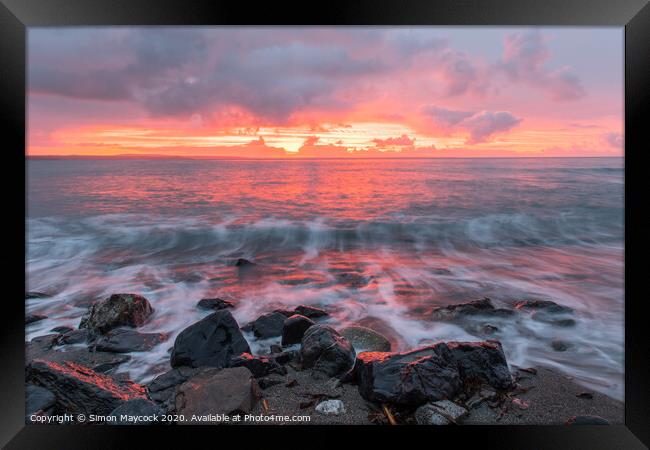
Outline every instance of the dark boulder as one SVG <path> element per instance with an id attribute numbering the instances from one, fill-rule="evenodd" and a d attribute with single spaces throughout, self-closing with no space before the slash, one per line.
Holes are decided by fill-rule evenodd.
<path id="1" fill-rule="evenodd" d="M 255 266 L 256 264 L 244 258 L 240 258 L 236 260 L 234 264 L 237 267 L 242 267 Z"/>
<path id="2" fill-rule="evenodd" d="M 435 308 L 432 313 L 432 319 L 440 321 L 455 321 L 470 317 L 508 317 L 515 313 L 512 310 L 504 308 L 496 308 L 488 297 L 483 299 Z"/>
<path id="3" fill-rule="evenodd" d="M 207 310 L 212 310 L 216 311 L 228 308 L 233 308 L 235 305 L 235 303 L 231 301 L 218 298 L 206 298 L 200 300 L 197 304 L 197 308 Z"/>
<path id="4" fill-rule="evenodd" d="M 188 417 L 195 415 L 223 414 L 227 415 L 236 414 L 245 414 L 251 411 L 260 397 L 259 386 L 250 371 L 244 367 L 222 369 L 204 368 L 191 378 L 179 386 L 175 398 L 175 409 L 178 414 L 182 414 Z"/>
<path id="5" fill-rule="evenodd" d="M 458 367 L 460 375 L 464 383 L 479 383 L 486 384 L 498 389 L 510 389 L 513 385 L 512 377 L 501 345 L 498 341 L 489 340 L 480 342 L 457 342 L 451 341 L 445 343 Z"/>
<path id="6" fill-rule="evenodd" d="M 415 406 L 428 402 L 452 398 L 466 388 L 481 384 L 487 384 L 498 389 L 506 389 L 512 387 L 512 379 L 500 343 L 493 341 L 479 342 L 444 342 L 403 353 L 363 352 L 358 355 L 354 370 L 360 394 L 369 401 L 384 402 Z"/>
<path id="7" fill-rule="evenodd" d="M 451 356 L 447 346 L 436 345 L 402 353 L 370 352 L 362 352 L 357 357 L 355 367 L 355 374 L 360 395 L 367 400 L 381 403 L 385 402 L 406 405 L 417 406 L 428 402 L 451 398 L 460 391 L 462 383 L 458 369 Z"/>
<path id="8" fill-rule="evenodd" d="M 311 319 L 325 317 L 329 315 L 325 310 L 315 307 L 304 305 L 300 305 L 292 310 L 278 309 L 274 311 L 282 314 L 288 317 L 296 314 L 304 316 Z"/>
<path id="9" fill-rule="evenodd" d="M 115 378 L 97 373 L 86 367 L 70 362 L 57 363 L 52 361 L 36 360 L 26 367 L 27 382 L 46 388 L 56 395 L 56 409 L 67 413 L 78 414 L 108 414 L 127 400 L 145 397 L 145 390 L 143 386 L 127 381 L 122 381 Z"/>
<path id="10" fill-rule="evenodd" d="M 29 416 L 33 414 L 41 414 L 50 415 L 53 413 L 56 400 L 54 393 L 47 389 L 33 384 L 27 384 L 25 387 L 25 410 L 28 422 L 30 423 Z"/>
<path id="11" fill-rule="evenodd" d="M 341 377 L 353 367 L 355 359 L 355 351 L 351 344 L 334 329 L 325 325 L 314 325 L 307 330 L 304 335 L 301 344 L 300 355 L 301 363 L 304 368 L 310 368 L 329 377 Z"/>
<path id="12" fill-rule="evenodd" d="M 154 347 L 167 339 L 167 335 L 163 333 L 140 333 L 134 330 L 126 329 L 116 329 L 110 331 L 96 341 L 93 346 L 96 351 L 104 351 L 118 353 L 125 353 L 151 350 Z"/>
<path id="13" fill-rule="evenodd" d="M 213 367 L 227 367 L 232 357 L 244 353 L 250 353 L 250 348 L 242 334 L 236 321 L 228 310 L 222 310 L 211 314 L 200 321 L 183 330 L 175 340 L 171 356 L 171 367 L 187 366 L 194 367 L 208 366 Z"/>
<path id="14" fill-rule="evenodd" d="M 71 362 L 91 369 L 96 372 L 104 373 L 111 370 L 130 359 L 129 355 L 111 353 L 98 351 L 94 352 L 90 352 L 87 348 L 76 348 L 65 351 L 60 351 L 53 348 L 54 343 L 58 343 L 58 339 L 61 335 L 48 335 L 35 338 L 26 344 L 26 363 L 28 364 L 35 360 L 43 360 L 58 363 Z"/>
<path id="15" fill-rule="evenodd" d="M 265 356 L 254 356 L 249 353 L 242 353 L 241 355 L 232 358 L 229 367 L 245 367 L 249 369 L 255 378 L 259 378 L 273 373 L 280 374 L 286 374 L 287 370 L 277 362 L 274 358 L 270 358 Z"/>
<path id="16" fill-rule="evenodd" d="M 296 314 L 284 320 L 282 331 L 282 345 L 285 346 L 300 343 L 304 334 L 308 328 L 314 325 L 313 321 L 306 317 L 301 315 Z"/>
<path id="17" fill-rule="evenodd" d="M 153 402 L 144 398 L 138 398 L 125 402 L 114 410 L 108 415 L 113 419 L 106 422 L 111 425 L 138 425 L 161 424 L 159 417 L 165 414 L 164 410 Z"/>
<path id="18" fill-rule="evenodd" d="M 288 364 L 294 362 L 298 360 L 300 355 L 299 351 L 295 350 L 287 350 L 282 352 L 269 354 L 269 358 L 277 362 L 278 364 L 283 365 Z"/>
<path id="19" fill-rule="evenodd" d="M 59 336 L 57 340 L 57 345 L 65 345 L 82 343 L 87 342 L 90 338 L 90 332 L 86 329 L 75 329 L 67 332 Z"/>
<path id="20" fill-rule="evenodd" d="M 558 352 L 563 352 L 571 348 L 573 345 L 569 342 L 559 339 L 554 339 L 551 341 L 551 345 L 552 349 Z"/>
<path id="21" fill-rule="evenodd" d="M 61 334 L 65 334 L 66 333 L 74 330 L 74 328 L 67 326 L 59 326 L 52 328 L 50 331 Z"/>
<path id="22" fill-rule="evenodd" d="M 25 325 L 33 323 L 47 318 L 47 316 L 40 314 L 26 314 L 25 319 Z"/>
<path id="23" fill-rule="evenodd" d="M 514 307 L 520 310 L 525 310 L 542 311 L 547 313 L 556 314 L 564 313 L 565 314 L 573 313 L 573 309 L 569 307 L 561 305 L 551 301 L 541 300 L 524 300 L 522 301 L 515 302 Z"/>
<path id="24" fill-rule="evenodd" d="M 540 322 L 546 323 L 554 326 L 561 327 L 568 327 L 575 326 L 576 322 L 573 318 L 567 317 L 557 317 L 557 315 L 553 313 L 549 313 L 542 311 L 534 311 L 530 317 L 534 320 Z"/>
<path id="25" fill-rule="evenodd" d="M 264 314 L 251 323 L 251 329 L 256 338 L 264 339 L 274 337 L 281 336 L 285 319 L 285 317 L 282 313 L 268 313 Z"/>
<path id="26" fill-rule="evenodd" d="M 341 335 L 347 339 L 353 346 L 357 352 L 368 351 L 387 352 L 391 352 L 391 342 L 383 335 L 369 328 L 361 326 L 350 326 L 341 330 Z"/>
<path id="27" fill-rule="evenodd" d="M 169 409 L 173 404 L 176 387 L 183 383 L 197 373 L 200 369 L 181 366 L 170 370 L 154 378 L 147 387 L 148 395 L 151 400 L 164 405 L 165 409 Z"/>
<path id="28" fill-rule="evenodd" d="M 153 312 L 153 310 L 148 300 L 140 295 L 132 294 L 113 294 L 111 296 L 92 305 L 88 312 L 82 319 L 79 328 L 88 328 L 91 332 L 103 334 L 114 328 L 122 326 L 137 327 L 143 325 L 147 319 Z"/>

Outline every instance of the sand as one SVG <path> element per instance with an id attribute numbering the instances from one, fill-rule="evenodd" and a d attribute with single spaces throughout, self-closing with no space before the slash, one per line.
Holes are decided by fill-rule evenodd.
<path id="1" fill-rule="evenodd" d="M 564 375 L 545 368 L 537 368 L 535 374 L 514 370 L 520 388 L 511 393 L 499 406 L 492 406 L 484 402 L 470 409 L 469 415 L 458 423 L 465 425 L 495 424 L 514 425 L 548 424 L 552 425 L 563 424 L 571 417 L 577 415 L 595 415 L 606 419 L 613 424 L 621 424 L 625 420 L 623 403 L 607 396 L 590 390 L 573 382 Z M 313 378 L 309 371 L 296 371 L 289 367 L 287 376 L 274 376 L 283 383 L 262 390 L 262 399 L 255 407 L 252 414 L 257 415 L 297 416 L 310 417 L 309 421 L 294 422 L 281 420 L 255 423 L 272 424 L 350 425 L 357 424 L 388 423 L 386 416 L 379 412 L 382 405 L 374 405 L 361 398 L 355 385 L 345 383 L 335 387 L 331 381 Z M 315 410 L 316 403 L 334 397 L 344 403 L 346 412 L 340 415 L 323 415 Z M 398 423 L 415 424 L 411 411 L 407 409 L 390 408 Z M 592 398 L 577 397 L 582 393 L 590 393 Z"/>

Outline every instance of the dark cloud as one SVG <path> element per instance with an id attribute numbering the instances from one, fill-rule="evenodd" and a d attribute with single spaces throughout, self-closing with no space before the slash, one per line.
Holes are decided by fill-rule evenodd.
<path id="1" fill-rule="evenodd" d="M 438 124 L 444 126 L 453 126 L 458 124 L 468 117 L 472 116 L 475 112 L 453 110 L 432 106 L 428 106 L 423 109 L 424 114 L 430 117 Z"/>
<path id="2" fill-rule="evenodd" d="M 462 124 L 465 129 L 469 131 L 470 135 L 469 143 L 477 143 L 485 141 L 495 133 L 507 131 L 519 124 L 522 120 L 517 118 L 510 113 L 505 111 L 495 112 L 484 111 L 473 116 L 465 120 Z"/>

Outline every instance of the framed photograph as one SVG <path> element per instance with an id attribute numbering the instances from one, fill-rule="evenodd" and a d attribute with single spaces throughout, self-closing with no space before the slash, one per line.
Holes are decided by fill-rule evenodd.
<path id="1" fill-rule="evenodd" d="M 11 213 L 6 274 L 11 291 L 5 304 L 2 443 L 8 448 L 122 448 L 133 446 L 133 433 L 187 445 L 197 434 L 267 440 L 299 435 L 336 445 L 347 431 L 403 441 L 412 437 L 503 448 L 647 448 L 649 423 L 647 313 L 642 313 L 644 264 L 632 264 L 646 227 L 638 225 L 643 175 L 650 72 L 650 8 L 645 1 L 339 1 L 318 6 L 287 2 L 254 6 L 229 2 L 4 0 L 0 6 L 0 80 Z"/>

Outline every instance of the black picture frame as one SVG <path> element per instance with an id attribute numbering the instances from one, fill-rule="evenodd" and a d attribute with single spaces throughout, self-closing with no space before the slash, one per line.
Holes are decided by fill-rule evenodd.
<path id="1" fill-rule="evenodd" d="M 332 0 L 318 4 L 289 1 L 252 3 L 216 0 L 184 1 L 158 0 L 0 0 L 0 116 L 5 127 L 2 143 L 5 166 L 4 191 L 10 212 L 4 218 L 7 252 L 2 260 L 9 290 L 2 305 L 0 386 L 2 390 L 0 443 L 9 448 L 130 448 L 135 446 L 135 434 L 144 434 L 148 446 L 155 447 L 151 439 L 161 440 L 167 448 L 175 441 L 186 445 L 201 445 L 199 439 L 223 446 L 226 433 L 235 438 L 229 445 L 256 445 L 273 440 L 285 445 L 339 445 L 344 434 L 352 431 L 382 440 L 388 446 L 387 438 L 410 444 L 416 440 L 437 446 L 466 439 L 484 447 L 505 448 L 555 448 L 622 449 L 646 448 L 650 443 L 649 357 L 648 315 L 644 311 L 643 281 L 646 269 L 644 264 L 634 263 L 636 255 L 643 256 L 647 221 L 643 217 L 643 154 L 647 151 L 644 133 L 650 107 L 650 9 L 647 0 L 401 0 Z M 26 276 L 18 264 L 25 258 L 24 223 L 26 185 L 25 164 L 25 120 L 26 28 L 37 26 L 133 25 L 248 25 L 525 25 L 625 26 L 625 230 L 626 250 L 625 275 L 625 426 L 580 426 L 389 427 L 321 428 L 311 426 L 301 427 L 299 432 L 281 427 L 251 427 L 243 434 L 238 427 L 148 427 L 24 425 L 24 304 L 21 299 L 26 287 L 18 282 Z"/>

